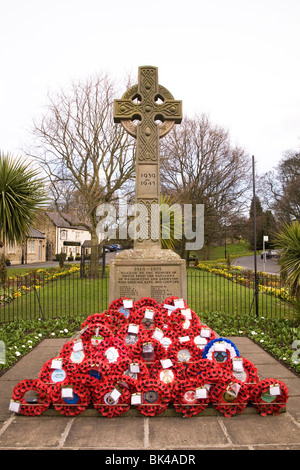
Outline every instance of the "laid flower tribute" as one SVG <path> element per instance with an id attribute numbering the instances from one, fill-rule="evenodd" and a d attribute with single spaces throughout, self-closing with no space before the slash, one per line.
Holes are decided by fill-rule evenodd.
<path id="1" fill-rule="evenodd" d="M 197 415 L 211 405 L 227 418 L 243 412 L 248 403 L 262 416 L 277 414 L 285 407 L 288 400 L 288 388 L 282 381 L 274 378 L 260 379 L 253 363 L 242 356 L 233 342 L 216 334 L 208 325 L 202 323 L 198 315 L 188 307 L 184 299 L 169 297 L 161 304 L 149 297 L 135 301 L 122 297 L 112 302 L 106 311 L 88 316 L 82 324 L 80 333 L 65 343 L 57 357 L 53 357 L 44 363 L 37 379 L 23 379 L 14 387 L 9 407 L 12 412 L 30 416 L 39 415 L 51 407 L 63 415 L 75 416 L 92 407 L 103 416 L 110 418 L 124 414 L 134 407 L 144 416 L 158 415 L 169 407 L 186 417 Z"/>

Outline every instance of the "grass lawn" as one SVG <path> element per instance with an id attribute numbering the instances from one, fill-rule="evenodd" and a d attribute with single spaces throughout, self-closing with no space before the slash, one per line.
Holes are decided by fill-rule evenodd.
<path id="1" fill-rule="evenodd" d="M 207 259 L 207 254 L 209 260 L 225 259 L 225 246 L 211 246 L 208 253 L 207 247 L 203 247 L 196 255 L 195 251 L 190 253 L 190 257 L 194 257 L 200 259 L 198 260 L 203 260 Z M 248 242 L 241 241 L 240 243 L 234 244 L 226 244 L 226 256 L 230 255 L 230 258 L 233 259 L 236 257 L 245 256 L 253 256 L 253 250 L 250 250 Z"/>
<path id="2" fill-rule="evenodd" d="M 109 281 L 107 272 L 105 278 L 93 279 L 81 279 L 79 272 L 77 272 L 42 285 L 39 288 L 21 296 L 0 308 L 0 322 L 18 319 L 57 318 L 78 315 L 88 315 L 106 310 L 108 306 L 108 299 Z M 255 316 L 254 290 L 250 288 L 211 273 L 198 269 L 188 268 L 187 273 L 188 305 L 197 313 L 218 311 L 230 314 L 249 314 L 251 308 L 251 315 Z M 268 318 L 286 318 L 291 317 L 288 304 L 268 294 L 259 292 L 259 315 Z"/>
<path id="3" fill-rule="evenodd" d="M 256 315 L 254 295 L 254 290 L 250 288 L 211 273 L 198 270 L 188 269 L 187 283 L 188 295 L 188 303 L 191 309 L 199 313 L 209 311 L 215 311 L 224 312 L 230 314 L 249 314 L 252 304 L 251 315 Z M 267 318 L 283 318 L 291 316 L 289 309 L 289 305 L 285 302 L 263 292 L 259 292 L 258 296 L 259 316 L 263 316 Z"/>
<path id="4" fill-rule="evenodd" d="M 0 309 L 0 322 L 14 319 L 57 318 L 82 314 L 87 316 L 93 313 L 101 312 L 107 308 L 108 304 L 108 280 L 107 276 L 103 279 L 81 279 L 78 272 L 73 274 L 56 280 L 43 285 L 39 288 L 17 298 Z"/>

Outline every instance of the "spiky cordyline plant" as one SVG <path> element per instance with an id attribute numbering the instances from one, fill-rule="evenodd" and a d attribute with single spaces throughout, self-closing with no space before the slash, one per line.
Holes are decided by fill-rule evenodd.
<path id="1" fill-rule="evenodd" d="M 297 302 L 300 303 L 300 225 L 299 221 L 296 221 L 291 224 L 286 223 L 279 232 L 276 237 L 276 245 L 281 251 L 279 263 L 281 268 L 281 272 L 285 281 L 290 287 L 292 295 L 296 296 Z"/>
<path id="2" fill-rule="evenodd" d="M 161 223 L 160 227 L 161 233 L 161 242 L 162 248 L 167 249 L 175 250 L 176 245 L 178 241 L 182 236 L 183 221 L 182 216 L 182 212 L 180 206 L 174 202 L 174 200 L 168 195 L 160 195 L 160 215 Z"/>
<path id="3" fill-rule="evenodd" d="M 30 228 L 35 221 L 38 211 L 44 207 L 47 202 L 47 198 L 42 179 L 39 176 L 39 170 L 34 168 L 30 162 L 22 160 L 22 157 L 15 158 L 9 154 L 4 154 L 0 152 L 0 241 L 7 243 L 22 243 L 29 232 Z"/>

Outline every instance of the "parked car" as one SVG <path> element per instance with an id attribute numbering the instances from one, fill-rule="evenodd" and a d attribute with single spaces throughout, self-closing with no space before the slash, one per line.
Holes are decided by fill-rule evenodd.
<path id="1" fill-rule="evenodd" d="M 123 247 L 119 244 L 113 244 L 111 245 L 105 245 L 104 249 L 105 249 L 106 252 L 113 252 L 119 250 L 123 249 L 121 248 Z"/>
<path id="2" fill-rule="evenodd" d="M 110 251 L 116 251 L 122 249 L 122 246 L 119 244 L 112 244 L 114 245 L 110 245 Z"/>
<path id="3" fill-rule="evenodd" d="M 267 250 L 269 251 L 265 251 L 261 253 L 261 258 L 262 260 L 264 256 L 264 252 L 266 254 L 266 258 L 268 259 L 275 258 L 279 258 L 280 254 L 278 250 Z"/>

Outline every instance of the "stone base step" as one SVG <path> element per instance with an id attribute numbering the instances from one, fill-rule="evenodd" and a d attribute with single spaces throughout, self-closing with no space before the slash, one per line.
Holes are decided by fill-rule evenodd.
<path id="1" fill-rule="evenodd" d="M 187 419 L 182 413 L 176 411 L 174 407 L 171 406 L 159 414 L 154 416 L 150 418 L 163 417 L 167 418 L 172 417 L 181 417 Z M 224 416 L 219 410 L 215 409 L 212 405 L 209 405 L 196 416 L 201 416 L 205 417 L 210 416 Z M 88 417 L 105 417 L 93 407 L 89 407 L 77 416 Z M 116 417 L 117 418 L 123 417 L 127 418 L 134 417 L 146 417 L 139 410 L 135 408 L 131 408 L 130 410 Z M 44 416 L 60 416 L 60 412 L 51 407 L 41 414 Z M 258 414 L 254 407 L 250 405 L 247 405 L 241 414 Z M 280 410 L 280 413 L 286 413 L 286 406 Z"/>

